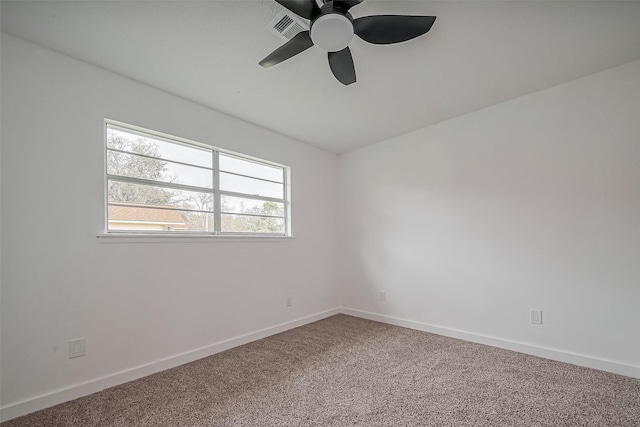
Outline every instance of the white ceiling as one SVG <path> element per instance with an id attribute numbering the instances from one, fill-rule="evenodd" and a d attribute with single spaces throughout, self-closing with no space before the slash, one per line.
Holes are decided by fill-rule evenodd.
<path id="1" fill-rule="evenodd" d="M 368 0 L 350 10 L 355 17 L 377 14 L 436 15 L 437 19 L 429 34 L 404 43 L 386 46 L 371 45 L 355 37 L 351 47 L 359 82 L 347 87 L 337 82 L 328 68 L 326 53 L 314 47 L 272 68 L 264 69 L 257 63 L 284 42 L 265 27 L 282 7 L 272 0 L 250 1 L 237 0 L 188 2 L 44 1 L 1 2 L 1 30 L 237 117 L 337 153 L 363 146 L 640 58 L 640 1 L 547 1 L 469 1 L 430 1 Z"/>

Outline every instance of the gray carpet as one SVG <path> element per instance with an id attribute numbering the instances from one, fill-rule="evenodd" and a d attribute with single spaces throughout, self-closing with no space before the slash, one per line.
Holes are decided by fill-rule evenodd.
<path id="1" fill-rule="evenodd" d="M 37 426 L 553 426 L 640 426 L 640 380 L 431 334 L 341 315 L 329 318 L 82 398 L 3 423 L 2 427 Z"/>

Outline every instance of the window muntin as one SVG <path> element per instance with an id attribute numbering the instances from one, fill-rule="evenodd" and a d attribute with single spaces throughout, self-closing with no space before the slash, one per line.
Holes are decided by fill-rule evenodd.
<path id="1" fill-rule="evenodd" d="M 226 191 L 232 193 L 236 193 L 280 199 L 283 199 L 284 193 L 284 184 L 232 174 L 224 172 L 220 172 L 220 187 L 222 191 Z"/>
<path id="2" fill-rule="evenodd" d="M 267 201 L 222 195 L 221 211 L 224 213 L 250 214 L 268 216 L 274 216 L 284 218 L 284 203 L 280 203 L 271 201 L 267 202 Z"/>
<path id="3" fill-rule="evenodd" d="M 193 166 L 160 159 L 148 156 L 143 156 L 109 150 L 107 172 L 109 174 L 169 183 L 175 183 L 199 187 L 212 188 L 212 168 L 195 167 Z"/>
<path id="4" fill-rule="evenodd" d="M 107 184 L 108 186 L 108 202 L 111 204 L 125 204 L 152 205 L 163 208 L 193 210 L 208 212 L 214 212 L 214 197 L 212 193 L 183 190 L 172 188 L 167 188 L 155 185 L 139 184 L 132 182 L 109 179 Z"/>
<path id="5" fill-rule="evenodd" d="M 147 139 L 149 146 L 154 148 L 154 152 L 152 156 L 171 161 L 205 167 L 211 169 L 213 168 L 213 159 L 208 149 L 179 143 L 178 141 L 169 141 L 146 134 L 130 130 L 124 131 L 111 127 L 109 131 L 109 137 L 107 140 L 107 147 L 113 150 L 125 151 L 130 153 L 143 155 L 149 153 L 144 151 L 137 142 L 139 138 Z"/>
<path id="6" fill-rule="evenodd" d="M 220 154 L 219 158 L 220 168 L 221 172 L 227 172 L 265 180 L 280 183 L 284 183 L 284 169 L 257 163 L 252 161 L 241 159 L 237 157 L 224 154 Z"/>
<path id="7" fill-rule="evenodd" d="M 288 236 L 287 167 L 226 152 L 207 146 L 108 121 L 106 125 L 106 149 L 107 233 L 228 234 L 271 235 Z"/>

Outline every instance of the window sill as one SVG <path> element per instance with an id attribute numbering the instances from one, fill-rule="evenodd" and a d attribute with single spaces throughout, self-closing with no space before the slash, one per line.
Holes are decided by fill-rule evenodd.
<path id="1" fill-rule="evenodd" d="M 96 236 L 101 243 L 202 243 L 239 241 L 248 242 L 276 242 L 293 241 L 296 237 L 290 236 L 245 235 L 178 235 L 156 234 L 134 234 L 104 233 Z"/>

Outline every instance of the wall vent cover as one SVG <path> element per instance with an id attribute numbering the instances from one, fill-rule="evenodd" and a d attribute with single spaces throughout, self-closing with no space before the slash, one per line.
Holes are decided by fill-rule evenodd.
<path id="1" fill-rule="evenodd" d="M 286 10 L 282 10 L 270 22 L 267 27 L 269 28 L 281 38 L 288 41 L 300 32 L 309 30 L 309 25 L 297 17 Z"/>

